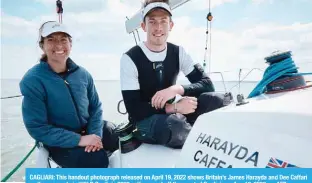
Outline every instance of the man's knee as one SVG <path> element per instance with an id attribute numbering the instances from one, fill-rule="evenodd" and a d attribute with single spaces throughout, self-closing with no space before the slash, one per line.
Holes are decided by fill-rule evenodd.
<path id="1" fill-rule="evenodd" d="M 167 121 L 168 127 L 171 132 L 171 135 L 168 142 L 167 141 L 167 146 L 175 148 L 182 148 L 182 147 L 184 144 L 192 127 L 186 120 L 186 118 L 184 115 L 177 113 L 179 114 L 173 114 L 168 117 Z"/>
<path id="2" fill-rule="evenodd" d="M 169 115 L 155 115 L 149 118 L 148 121 L 142 121 L 142 125 L 138 124 L 138 130 L 140 133 L 140 137 L 143 142 L 160 144 L 168 146 L 174 148 L 181 148 L 183 145 L 191 129 L 191 125 L 186 121 L 186 117 L 184 115 L 180 114 L 173 114 Z"/>
<path id="3" fill-rule="evenodd" d="M 155 125 L 155 129 L 154 133 L 155 135 L 155 139 L 157 139 L 158 143 L 174 148 L 182 148 L 183 145 L 191 129 L 191 125 L 186 121 L 186 117 L 184 115 L 180 114 L 172 114 L 170 115 L 164 115 L 165 117 Z"/>
<path id="4" fill-rule="evenodd" d="M 167 126 L 166 121 L 168 115 L 156 114 L 148 118 L 138 122 L 136 126 L 137 127 L 137 131 L 135 135 L 139 140 L 145 143 L 154 144 L 166 144 L 170 135 L 170 132 Z"/>
<path id="5" fill-rule="evenodd" d="M 219 108 L 223 107 L 228 104 L 227 103 L 225 100 L 224 94 L 212 92 L 208 92 L 206 93 L 202 93 L 198 98 L 198 108 L 204 111 L 201 112 L 209 112 Z"/>

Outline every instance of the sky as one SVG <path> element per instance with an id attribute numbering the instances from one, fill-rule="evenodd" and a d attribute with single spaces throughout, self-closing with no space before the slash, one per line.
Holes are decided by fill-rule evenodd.
<path id="1" fill-rule="evenodd" d="M 225 80 L 238 80 L 238 70 L 242 69 L 242 77 L 255 67 L 263 70 L 268 66 L 265 62 L 264 58 L 277 50 L 291 50 L 293 54 L 293 59 L 301 72 L 312 72 L 312 15 L 311 10 L 312 0 L 211 0 L 211 10 L 213 17 L 211 33 L 211 57 L 210 68 L 211 72 L 222 72 Z M 121 55 L 136 44 L 133 35 L 126 32 L 125 23 L 126 17 L 131 18 L 141 7 L 141 0 L 63 0 L 63 23 L 67 25 L 73 33 L 73 45 L 70 57 L 79 65 L 85 68 L 91 73 L 95 80 L 119 80 L 119 71 Z M 37 63 L 42 52 L 38 46 L 38 29 L 43 22 L 57 19 L 55 0 L 1 0 L 1 78 L 7 78 L 21 79 L 27 70 Z M 203 64 L 205 57 L 206 31 L 208 7 L 208 0 L 191 0 L 173 11 L 174 26 L 167 41 L 183 46 L 191 56 L 195 63 Z M 258 80 L 262 78 L 263 72 L 256 69 L 245 80 Z M 146 34 L 139 28 L 140 42 L 146 41 Z M 211 74 L 212 79 L 221 80 L 220 74 Z M 184 79 L 182 73 L 179 78 Z M 208 56 L 206 62 L 210 61 Z M 209 71 L 208 66 L 205 71 Z"/>

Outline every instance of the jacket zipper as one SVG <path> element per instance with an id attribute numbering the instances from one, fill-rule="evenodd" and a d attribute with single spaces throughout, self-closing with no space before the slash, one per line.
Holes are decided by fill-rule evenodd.
<path id="1" fill-rule="evenodd" d="M 73 96 L 72 91 L 69 85 L 69 83 L 66 79 L 69 74 L 63 79 L 65 84 L 68 89 L 70 95 L 74 104 L 74 105 L 76 112 L 81 128 L 83 127 L 83 124 L 82 124 L 80 112 L 79 112 L 77 104 Z"/>
<path id="2" fill-rule="evenodd" d="M 80 127 L 82 129 L 84 127 L 82 123 L 81 117 L 78 109 L 77 104 L 73 96 L 72 91 L 69 85 L 69 83 L 66 79 L 69 75 L 73 73 L 79 69 L 79 67 L 76 67 L 76 68 L 72 70 L 68 70 L 68 74 L 67 72 L 66 75 L 63 77 L 62 77 L 57 73 L 50 68 L 50 69 L 52 72 L 63 80 L 65 84 L 68 89 L 70 95 L 73 102 L 77 117 L 79 121 Z"/>

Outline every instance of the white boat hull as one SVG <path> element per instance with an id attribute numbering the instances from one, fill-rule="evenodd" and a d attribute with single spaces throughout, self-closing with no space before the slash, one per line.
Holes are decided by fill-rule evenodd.
<path id="1" fill-rule="evenodd" d="M 217 167 L 250 168 L 263 168 L 268 166 L 303 167 L 312 167 L 312 159 L 308 157 L 312 154 L 312 135 L 311 131 L 312 127 L 312 88 L 296 91 L 271 95 L 263 95 L 250 99 L 248 104 L 237 106 L 233 104 L 200 116 L 194 125 L 182 149 L 173 149 L 159 145 L 143 144 L 135 150 L 125 154 L 120 154 L 119 150 L 114 152 L 110 157 L 110 163 L 109 167 L 114 168 L 162 168 L 178 167 L 197 168 L 206 167 L 213 168 Z M 37 164 L 40 167 L 47 167 L 43 161 L 48 159 L 48 152 L 39 151 L 40 159 Z M 276 165 L 272 166 L 272 160 Z"/>

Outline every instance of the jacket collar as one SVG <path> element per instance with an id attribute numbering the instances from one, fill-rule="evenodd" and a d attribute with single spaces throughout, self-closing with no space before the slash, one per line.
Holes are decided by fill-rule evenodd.
<path id="1" fill-rule="evenodd" d="M 70 58 L 68 58 L 66 62 L 67 70 L 67 72 L 72 72 L 78 69 L 80 67 Z M 53 70 L 47 62 L 46 60 L 40 60 L 40 64 L 45 68 L 50 70 L 54 72 Z"/>

